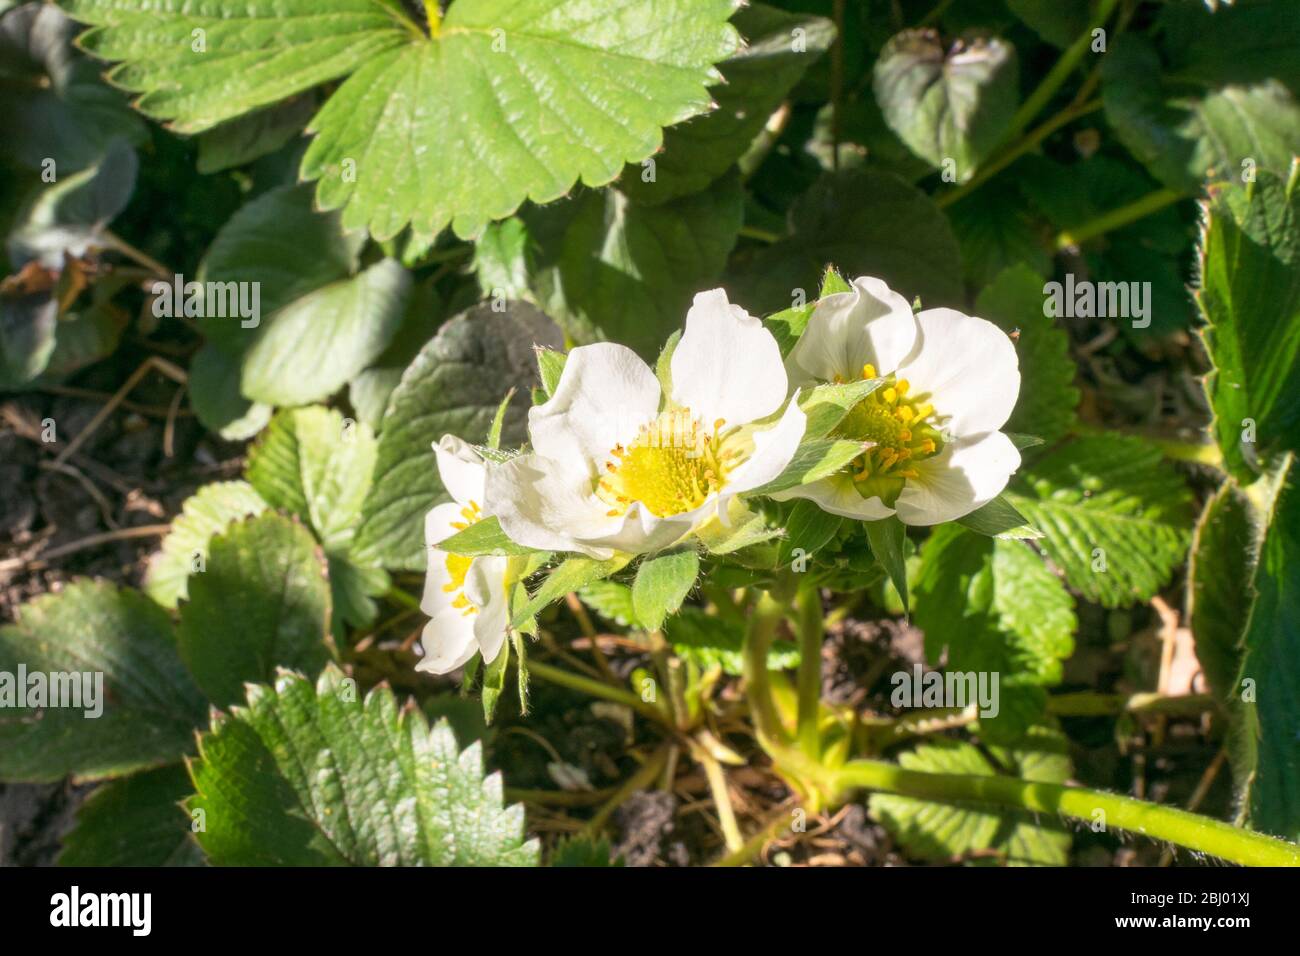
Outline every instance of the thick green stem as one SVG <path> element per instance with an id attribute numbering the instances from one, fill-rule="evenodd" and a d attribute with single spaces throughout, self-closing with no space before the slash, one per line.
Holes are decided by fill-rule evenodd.
<path id="1" fill-rule="evenodd" d="M 1107 827 L 1128 831 L 1245 865 L 1272 866 L 1300 866 L 1300 846 L 1185 811 L 1109 793 L 1009 777 L 924 773 L 875 760 L 854 760 L 832 773 L 835 781 L 842 789 L 864 788 L 942 802 L 973 801 L 1041 813 L 1058 813 L 1090 824 L 1100 821 Z"/>
<path id="2" fill-rule="evenodd" d="M 752 716 L 761 744 L 769 751 L 785 743 L 787 736 L 777 716 L 773 702 L 767 666 L 768 652 L 784 614 L 784 607 L 767 592 L 761 592 L 752 610 L 745 637 L 743 653 L 743 672 Z"/>
<path id="3" fill-rule="evenodd" d="M 1057 250 L 1079 245 L 1092 238 L 1128 225 L 1185 198 L 1183 193 L 1163 188 L 1154 191 L 1129 204 L 1109 211 L 1071 230 L 1064 231 L 1057 236 L 1056 245 Z"/>
<path id="4" fill-rule="evenodd" d="M 821 687 L 821 651 L 824 634 L 822 602 L 816 586 L 806 586 L 801 588 L 796 599 L 796 607 L 801 658 L 797 677 L 797 737 L 800 748 L 814 760 L 820 759 L 820 743 L 819 722 Z"/>

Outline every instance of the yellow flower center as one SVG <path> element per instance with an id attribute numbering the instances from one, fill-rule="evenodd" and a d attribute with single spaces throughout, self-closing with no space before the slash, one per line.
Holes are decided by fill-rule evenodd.
<path id="1" fill-rule="evenodd" d="M 627 446 L 619 445 L 612 449 L 596 488 L 597 497 L 611 506 L 607 516 L 624 515 L 633 502 L 640 502 L 653 516 L 664 517 L 684 513 L 700 506 L 724 485 L 733 453 L 721 449 L 720 431 L 725 422 L 719 418 L 710 431 L 685 407 L 669 408 L 640 428 L 637 437 Z"/>
<path id="2" fill-rule="evenodd" d="M 875 443 L 853 462 L 850 473 L 855 487 L 864 498 L 878 496 L 886 503 L 892 505 L 908 479 L 918 477 L 914 464 L 938 453 L 944 447 L 933 406 L 910 395 L 910 383 L 905 379 L 891 380 L 868 396 L 851 409 L 834 431 L 834 437 Z M 878 378 L 875 367 L 867 363 L 862 370 L 862 379 Z"/>
<path id="3" fill-rule="evenodd" d="M 444 564 L 451 579 L 443 586 L 443 592 L 457 594 L 451 605 L 462 610 L 464 616 L 469 616 L 478 612 L 478 608 L 472 604 L 464 593 L 465 580 L 474 558 L 448 553 Z M 477 502 L 471 501 L 468 506 L 461 509 L 460 514 L 465 521 L 452 523 L 452 527 L 458 531 L 464 530 L 482 519 L 481 509 Z"/>

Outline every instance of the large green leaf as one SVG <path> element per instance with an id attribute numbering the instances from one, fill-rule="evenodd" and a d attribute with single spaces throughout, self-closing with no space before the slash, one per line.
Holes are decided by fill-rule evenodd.
<path id="1" fill-rule="evenodd" d="M 488 221 L 510 215 L 526 199 L 547 202 L 567 193 L 578 179 L 595 186 L 614 180 L 626 162 L 639 162 L 659 148 L 663 128 L 709 109 L 708 85 L 720 80 L 714 65 L 734 52 L 739 38 L 727 21 L 733 10 L 731 0 L 565 3 L 554 0 L 456 0 L 430 35 L 394 0 L 214 0 L 170 0 L 162 6 L 140 0 L 69 0 L 71 14 L 94 25 L 82 42 L 103 58 L 126 61 L 112 71 L 114 82 L 142 94 L 139 108 L 185 132 L 197 132 L 327 81 L 348 77 L 311 122 L 316 137 L 303 160 L 302 178 L 319 180 L 318 198 L 323 209 L 344 208 L 344 222 L 387 240 L 410 223 L 417 237 L 432 237 L 450 222 L 461 237 L 475 235 Z M 205 52 L 195 53 L 194 29 L 204 30 Z"/>
<path id="2" fill-rule="evenodd" d="M 539 857 L 536 841 L 525 842 L 523 807 L 503 807 L 501 776 L 483 776 L 481 746 L 477 742 L 460 752 L 450 726 L 443 720 L 431 729 L 418 708 L 400 708 L 390 689 L 378 688 L 359 700 L 355 684 L 331 666 L 314 685 L 298 674 L 281 673 L 273 686 L 250 686 L 247 704 L 215 718 L 211 731 L 202 736 L 191 772 L 197 794 L 187 803 L 191 812 L 203 810 L 205 827 L 196 837 L 214 864 L 226 865 L 534 865 Z"/>
<path id="3" fill-rule="evenodd" d="M 705 189 L 747 151 L 757 135 L 808 67 L 826 51 L 835 38 L 832 20 L 803 13 L 788 12 L 758 2 L 738 10 L 732 21 L 746 41 L 741 51 L 718 66 L 726 82 L 709 89 L 717 108 L 702 116 L 665 131 L 662 151 L 653 158 L 653 168 L 645 163 L 628 166 L 620 179 L 620 189 L 637 202 L 657 204 Z"/>
<path id="4" fill-rule="evenodd" d="M 1214 419 L 1211 427 L 1231 472 L 1246 483 L 1269 455 L 1285 450 L 1300 450 L 1300 191 L 1300 165 L 1285 182 L 1262 169 L 1256 183 L 1227 189 L 1209 205 L 1201 252 L 1201 286 L 1196 296 L 1208 324 L 1201 333 L 1213 367 L 1205 381 Z"/>
<path id="5" fill-rule="evenodd" d="M 1246 160 L 1258 168 L 1284 170 L 1293 155 L 1300 153 L 1300 106 L 1282 83 L 1272 80 L 1251 85 L 1207 87 L 1181 80 L 1176 82 L 1162 76 L 1160 59 L 1154 47 L 1143 37 L 1130 34 L 1118 38 L 1103 59 L 1103 90 L 1107 116 L 1126 146 L 1153 174 L 1171 188 L 1190 193 L 1197 191 L 1208 174 L 1218 179 L 1240 179 Z"/>
<path id="6" fill-rule="evenodd" d="M 382 426 L 372 489 L 364 504 L 354 552 L 361 560 L 380 563 L 390 569 L 423 570 L 425 566 L 424 517 L 433 506 L 447 499 L 438 477 L 433 445 L 448 433 L 477 444 L 485 440 L 499 404 L 512 386 L 518 389 L 506 418 L 503 441 L 507 446 L 522 442 L 530 387 L 536 379 L 534 344 L 557 349 L 563 343 L 557 328 L 537 310 L 523 303 L 510 303 L 503 313 L 483 304 L 450 320 L 412 362 L 392 396 Z"/>
<path id="7" fill-rule="evenodd" d="M 568 335 L 581 343 L 603 338 L 631 346 L 651 360 L 672 331 L 681 327 L 694 294 L 717 283 L 742 224 L 743 194 L 736 176 L 725 177 L 709 188 L 662 205 L 648 206 L 632 203 L 618 190 L 589 191 L 571 201 L 545 208 L 527 216 L 532 237 L 542 251 L 531 283 L 544 310 L 561 324 Z"/>
<path id="8" fill-rule="evenodd" d="M 329 635 L 331 604 L 325 561 L 315 540 L 299 523 L 275 513 L 266 513 L 232 525 L 226 533 L 212 538 L 206 570 L 189 578 L 189 601 L 182 606 L 177 635 L 182 658 L 211 701 L 221 707 L 241 698 L 243 683 L 269 680 L 280 666 L 297 668 L 315 674 L 330 660 Z"/>
<path id="9" fill-rule="evenodd" d="M 191 820 L 181 807 L 181 801 L 193 792 L 186 772 L 179 764 L 140 773 L 108 783 L 94 791 L 78 811 L 76 826 L 65 839 L 58 861 L 61 866 L 132 867 L 188 866 L 202 865 L 203 854 L 191 836 Z"/>
<path id="10" fill-rule="evenodd" d="M 868 808 L 913 855 L 928 860 L 943 861 L 991 849 L 1009 865 L 1066 865 L 1072 837 L 1062 822 L 1024 812 L 996 809 L 973 803 L 940 803 L 883 793 L 871 795 Z M 1062 734 L 1037 726 L 1028 737 L 1013 748 L 990 748 L 991 760 L 969 743 L 938 738 L 900 756 L 900 765 L 908 770 L 965 775 L 992 776 L 1002 772 L 1003 767 L 1025 780 L 1062 784 L 1071 776 L 1067 742 Z M 987 858 L 976 858 L 973 863 L 991 863 Z"/>
<path id="11" fill-rule="evenodd" d="M 337 215 L 315 212 L 310 185 L 290 185 L 272 189 L 244 205 L 223 225 L 201 260 L 196 279 L 202 282 L 238 282 L 259 283 L 259 306 L 264 319 L 292 302 L 332 282 L 351 276 L 357 271 L 364 234 L 343 232 Z M 253 330 L 242 328 L 240 319 L 203 316 L 198 323 L 208 339 L 235 353 L 243 351 L 254 336 Z"/>
<path id="12" fill-rule="evenodd" d="M 250 399 L 274 405 L 299 405 L 328 398 L 384 351 L 401 325 L 411 286 L 410 274 L 394 259 L 384 259 L 355 276 L 334 282 L 291 303 L 262 324 L 243 359 L 240 390 Z"/>
<path id="13" fill-rule="evenodd" d="M 1160 451 L 1138 439 L 1114 436 L 1079 438 L 1053 452 L 1020 473 L 1005 496 L 1044 536 L 1038 543 L 1065 574 L 1069 584 L 1090 599 L 1112 608 L 1148 599 L 1164 585 L 1185 556 L 1192 522 L 1189 492 L 1179 474 L 1161 460 Z"/>
<path id="14" fill-rule="evenodd" d="M 377 453 L 376 439 L 367 425 L 346 419 L 336 410 L 315 406 L 279 412 L 249 453 L 247 479 L 268 504 L 293 513 L 309 523 L 327 549 L 345 548 L 352 540 L 370 484 Z"/>
<path id="15" fill-rule="evenodd" d="M 933 30 L 909 30 L 895 36 L 884 47 L 874 69 L 874 91 L 887 123 L 911 150 L 937 168 L 950 162 L 956 182 L 964 182 L 973 175 L 979 164 L 1000 141 L 1016 109 L 1018 97 L 1018 71 L 1014 47 L 998 38 L 959 40 L 946 49 Z"/>
<path id="16" fill-rule="evenodd" d="M 210 342 L 202 346 L 191 361 L 188 385 L 191 405 L 199 422 L 228 441 L 241 441 L 255 436 L 269 421 L 274 410 L 266 404 L 252 402 L 243 396 L 240 389 L 241 357 Z"/>
<path id="17" fill-rule="evenodd" d="M 827 265 L 834 265 L 846 276 L 868 275 L 884 279 L 891 287 L 910 299 L 919 296 L 926 307 L 963 304 L 961 258 L 956 239 L 946 218 L 929 197 L 893 174 L 864 168 L 824 176 L 792 206 L 789 216 L 790 235 L 740 266 L 733 283 L 736 299 L 754 311 L 765 313 L 789 308 L 797 290 L 803 290 L 805 301 L 812 299 Z"/>
<path id="18" fill-rule="evenodd" d="M 88 719 L 86 707 L 16 707 L 8 699 L 0 710 L 0 779 L 15 781 L 54 781 L 70 774 L 82 779 L 102 779 L 173 762 L 192 747 L 193 731 L 204 719 L 207 703 L 180 661 L 167 612 L 141 594 L 99 582 L 76 581 L 57 594 L 47 594 L 20 608 L 16 623 L 0 628 L 0 672 L 16 678 L 21 665 L 27 673 L 102 673 L 102 715 Z"/>
<path id="19" fill-rule="evenodd" d="M 220 533 L 234 520 L 259 513 L 266 509 L 267 503 L 250 484 L 244 481 L 216 482 L 204 486 L 184 502 L 181 513 L 173 520 L 171 529 L 163 540 L 159 551 L 151 558 L 144 589 L 154 600 L 165 607 L 175 608 L 180 600 L 187 596 L 187 582 L 190 575 L 205 565 L 209 541 L 213 535 Z"/>
<path id="20" fill-rule="evenodd" d="M 1020 396 L 1004 430 L 1035 435 L 1049 443 L 1061 438 L 1075 426 L 1079 392 L 1073 385 L 1075 366 L 1069 354 L 1069 337 L 1054 320 L 1044 314 L 1043 278 L 1027 266 L 1019 265 L 1002 272 L 993 283 L 982 290 L 976 301 L 976 313 L 1009 333 L 1019 331 L 1015 341 L 1021 375 Z"/>

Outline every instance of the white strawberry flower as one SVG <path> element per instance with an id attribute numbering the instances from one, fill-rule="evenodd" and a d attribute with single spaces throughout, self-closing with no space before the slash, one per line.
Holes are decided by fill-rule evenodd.
<path id="1" fill-rule="evenodd" d="M 483 511 L 485 466 L 481 457 L 468 443 L 448 434 L 435 447 L 440 477 L 453 502 L 436 505 L 425 518 L 425 537 L 428 548 L 428 566 L 421 610 L 431 618 L 422 633 L 423 656 L 415 669 L 442 675 L 464 665 L 479 650 L 485 663 L 493 662 L 502 649 L 510 620 L 507 582 L 508 558 L 495 556 L 466 557 L 439 550 L 435 545 L 486 516 Z"/>
<path id="2" fill-rule="evenodd" d="M 665 395 L 655 372 L 629 348 L 606 342 L 572 349 L 552 398 L 529 411 L 530 453 L 488 468 L 487 501 L 506 535 L 519 544 L 543 550 L 573 551 L 604 560 L 617 552 L 636 554 L 668 548 L 714 518 L 725 520 L 730 500 L 777 477 L 789 464 L 804 433 L 806 418 L 794 400 L 787 402 L 787 376 L 776 341 L 759 320 L 728 301 L 722 289 L 697 294 L 687 316 L 685 332 L 670 359 L 670 387 Z"/>
<path id="3" fill-rule="evenodd" d="M 885 377 L 886 383 L 852 409 L 833 434 L 874 444 L 840 474 L 773 495 L 781 499 L 805 496 L 830 513 L 861 520 L 879 520 L 895 514 L 907 525 L 932 525 L 962 517 L 998 496 L 1020 464 L 1019 451 L 1001 430 L 1017 402 L 1020 380 L 1016 350 L 1007 335 L 993 323 L 947 308 L 927 309 L 914 315 L 908 302 L 877 278 L 856 278 L 852 291 L 825 296 L 817 305 L 787 362 L 792 386 Z"/>

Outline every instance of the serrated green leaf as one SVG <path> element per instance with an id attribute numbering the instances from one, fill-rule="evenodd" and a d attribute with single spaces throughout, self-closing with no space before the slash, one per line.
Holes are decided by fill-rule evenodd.
<path id="1" fill-rule="evenodd" d="M 593 582 L 579 589 L 577 593 L 582 602 L 602 617 L 621 627 L 636 627 L 637 621 L 633 603 L 631 588 L 626 585 L 606 579 L 602 581 Z"/>
<path id="2" fill-rule="evenodd" d="M 909 852 L 923 859 L 942 861 L 989 849 L 1000 852 L 1008 865 L 1062 866 L 1067 863 L 1072 837 L 1061 821 L 1024 812 L 1000 810 L 973 803 L 940 803 L 883 793 L 870 796 L 869 810 Z M 994 758 L 1024 780 L 1063 784 L 1071 774 L 1066 738 L 1055 731 L 1036 726 L 1029 737 L 1012 749 L 991 748 Z M 985 776 L 996 775 L 1000 770 L 973 746 L 956 740 L 936 739 L 900 756 L 900 766 L 913 771 Z M 990 862 L 976 858 L 972 863 Z"/>
<path id="3" fill-rule="evenodd" d="M 717 108 L 703 116 L 665 131 L 663 149 L 650 160 L 626 167 L 619 181 L 621 189 L 637 202 L 656 204 L 704 190 L 747 152 L 752 142 L 809 66 L 816 62 L 834 40 L 835 30 L 831 20 L 803 13 L 788 12 L 756 2 L 737 11 L 732 21 L 746 42 L 734 56 L 717 65 L 725 81 L 709 89 Z"/>
<path id="4" fill-rule="evenodd" d="M 250 399 L 274 405 L 298 405 L 325 400 L 385 351 L 400 327 L 411 290 L 411 276 L 396 260 L 384 259 L 355 276 L 339 280 L 301 297 L 265 320 L 250 343 L 242 363 L 241 392 Z"/>
<path id="5" fill-rule="evenodd" d="M 281 411 L 250 451 L 246 473 L 248 480 L 268 504 L 292 513 L 309 523 L 326 549 L 346 548 L 353 536 L 370 483 L 378 446 L 369 426 L 346 419 L 336 410 L 315 406 Z"/>
<path id="6" fill-rule="evenodd" d="M 946 50 L 935 32 L 927 30 L 907 30 L 887 42 L 874 68 L 873 89 L 888 124 L 911 150 L 937 168 L 947 161 L 955 163 L 954 173 L 958 182 L 968 181 L 984 157 L 998 144 L 1010 123 L 1018 102 L 1018 67 L 1014 47 L 998 38 L 959 40 Z"/>
<path id="7" fill-rule="evenodd" d="M 145 592 L 164 607 L 173 608 L 187 595 L 187 578 L 206 562 L 208 544 L 212 536 L 222 532 L 232 521 L 264 511 L 268 504 L 250 484 L 244 481 L 215 482 L 202 487 L 182 504 L 182 513 L 173 520 L 171 529 L 163 540 L 160 549 L 150 560 L 145 582 Z"/>
<path id="8" fill-rule="evenodd" d="M 197 794 L 188 801 L 188 809 L 206 812 L 206 830 L 196 837 L 216 865 L 534 865 L 539 857 L 536 841 L 525 842 L 523 807 L 503 807 L 501 777 L 483 774 L 481 744 L 460 751 L 445 720 L 431 728 L 417 708 L 400 708 L 391 691 L 381 686 L 360 699 L 355 684 L 331 666 L 314 685 L 299 675 L 281 672 L 273 686 L 250 687 L 247 704 L 219 717 L 201 738 L 191 773 Z"/>
<path id="9" fill-rule="evenodd" d="M 1023 264 L 1002 272 L 993 283 L 982 290 L 976 301 L 976 313 L 1009 333 L 1020 332 L 1015 342 L 1021 374 L 1021 388 L 1016 406 L 1005 427 L 1010 431 L 1031 433 L 1049 444 L 1069 433 L 1075 427 L 1080 394 L 1073 384 L 1075 366 L 1069 354 L 1069 338 L 1065 331 L 1044 313 L 1044 285 L 1042 277 Z"/>
<path id="10" fill-rule="evenodd" d="M 114 82 L 141 95 L 139 108 L 185 132 L 196 132 L 311 87 L 346 77 L 309 126 L 316 135 L 302 161 L 301 178 L 318 181 L 318 201 L 323 209 L 342 208 L 349 227 L 365 227 L 380 241 L 396 236 L 409 222 L 416 237 L 431 238 L 450 222 L 461 237 L 474 236 L 491 220 L 509 216 L 526 199 L 546 203 L 568 192 L 579 179 L 594 187 L 613 180 L 626 162 L 639 162 L 660 147 L 662 128 L 710 109 L 707 87 L 720 78 L 714 66 L 737 48 L 730 0 L 669 0 L 654 7 L 657 29 L 645 30 L 648 4 L 560 4 L 550 0 L 455 0 L 428 35 L 396 2 L 363 0 L 283 0 L 271 7 L 181 0 L 161 8 L 138 0 L 70 0 L 70 13 L 93 26 L 81 42 L 105 59 L 126 61 L 111 72 Z M 194 28 L 204 30 L 204 52 L 195 52 Z"/>
<path id="11" fill-rule="evenodd" d="M 80 580 L 20 607 L 15 623 L 0 628 L 0 672 L 11 677 L 0 685 L 0 780 L 50 783 L 70 774 L 85 780 L 109 778 L 174 762 L 192 748 L 193 730 L 203 722 L 207 704 L 179 658 L 168 613 L 137 591 L 115 589 L 107 583 Z M 29 676 L 35 673 L 102 673 L 101 716 L 87 719 L 88 702 L 82 707 L 19 707 L 16 692 L 20 665 Z"/>
<path id="12" fill-rule="evenodd" d="M 1088 598 L 1111 608 L 1149 599 L 1162 586 L 1185 557 L 1192 520 L 1189 492 L 1179 474 L 1163 461 L 1158 450 L 1138 439 L 1109 435 L 1077 439 L 1057 449 L 1020 473 L 1004 496 L 1044 537 L 1039 543 L 1072 586 Z"/>
<path id="13" fill-rule="evenodd" d="M 519 627 L 551 603 L 567 594 L 608 577 L 624 567 L 630 559 L 629 555 L 617 554 L 610 559 L 601 560 L 577 556 L 568 558 L 549 572 L 540 587 L 530 595 L 526 605 L 513 612 L 511 627 Z"/>
<path id="14" fill-rule="evenodd" d="M 407 369 L 392 396 L 382 427 L 372 489 L 364 504 L 360 529 L 353 549 L 358 559 L 393 569 L 423 571 L 426 561 L 423 527 L 425 514 L 435 505 L 448 499 L 438 477 L 433 445 L 448 433 L 474 443 L 484 440 L 499 403 L 511 386 L 520 388 L 503 428 L 503 443 L 516 446 L 525 437 L 524 417 L 528 404 L 526 390 L 536 378 L 534 346 L 559 347 L 562 341 L 557 328 L 534 307 L 514 302 L 505 313 L 496 311 L 489 305 L 478 306 L 449 320 Z"/>
<path id="15" fill-rule="evenodd" d="M 616 189 L 585 192 L 571 200 L 524 214 L 540 250 L 531 284 L 540 305 L 579 344 L 604 339 L 631 346 L 648 360 L 654 360 L 667 336 L 681 326 L 694 294 L 716 284 L 742 224 L 743 195 L 737 175 L 728 175 L 702 191 L 662 205 L 646 206 L 634 203 Z"/>
<path id="16" fill-rule="evenodd" d="M 1015 268 L 1027 270 L 1041 278 L 1052 273 L 1051 235 L 1021 200 L 1016 181 L 1009 175 L 989 182 L 951 205 L 946 210 L 961 249 L 965 277 L 971 285 L 981 289 L 995 280 L 1004 270 Z"/>
<path id="17" fill-rule="evenodd" d="M 648 557 L 642 560 L 637 570 L 632 589 L 633 604 L 637 619 L 647 630 L 659 630 L 663 625 L 665 618 L 677 612 L 694 585 L 699 572 L 700 564 L 699 553 L 692 548 Z"/>
<path id="18" fill-rule="evenodd" d="M 78 809 L 76 827 L 65 837 L 57 863 L 61 866 L 86 867 L 150 867 L 203 865 L 204 855 L 191 836 L 191 820 L 181 807 L 181 801 L 193 792 L 184 767 L 176 765 L 135 774 L 106 784 L 95 790 Z"/>
<path id="19" fill-rule="evenodd" d="M 1262 169 L 1255 184 L 1230 187 L 1209 205 L 1201 247 L 1201 285 L 1196 297 L 1208 325 L 1200 332 L 1213 366 L 1204 383 L 1214 417 L 1211 428 L 1231 473 L 1247 484 L 1272 454 L 1300 449 L 1300 190 L 1296 171 L 1286 181 Z"/>
<path id="20" fill-rule="evenodd" d="M 181 607 L 177 637 L 181 656 L 198 684 L 218 707 L 242 698 L 244 683 L 270 680 L 279 666 L 298 668 L 314 675 L 332 657 L 327 643 L 330 625 L 331 603 L 325 558 L 309 532 L 296 522 L 275 513 L 266 513 L 232 525 L 225 534 L 212 538 L 206 570 L 189 578 L 189 601 Z"/>

